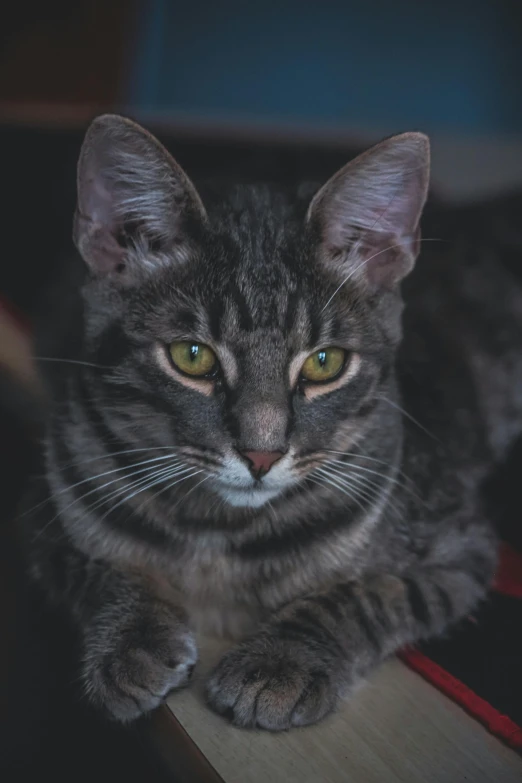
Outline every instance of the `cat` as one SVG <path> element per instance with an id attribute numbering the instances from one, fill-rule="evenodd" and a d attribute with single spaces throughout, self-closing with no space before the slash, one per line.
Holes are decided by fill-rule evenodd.
<path id="1" fill-rule="evenodd" d="M 521 297 L 519 283 L 485 251 L 421 240 L 419 226 L 429 181 L 429 140 L 417 132 L 392 136 L 350 162 L 322 186 L 293 188 L 260 183 L 198 188 L 152 135 L 128 119 L 106 114 L 90 124 L 80 153 L 74 240 L 87 269 L 80 307 L 70 307 L 72 322 L 62 325 L 70 344 L 69 361 L 55 367 L 45 445 L 45 475 L 33 483 L 24 518 L 30 530 L 30 571 L 52 603 L 68 610 L 83 644 L 82 676 L 87 697 L 115 720 L 129 721 L 156 707 L 171 690 L 188 683 L 197 660 L 197 632 L 229 637 L 230 648 L 206 681 L 208 705 L 237 725 L 277 731 L 320 721 L 380 663 L 404 645 L 438 635 L 474 610 L 486 596 L 494 574 L 497 545 L 481 499 L 481 485 L 522 429 Z M 421 247 L 422 259 L 410 276 Z"/>

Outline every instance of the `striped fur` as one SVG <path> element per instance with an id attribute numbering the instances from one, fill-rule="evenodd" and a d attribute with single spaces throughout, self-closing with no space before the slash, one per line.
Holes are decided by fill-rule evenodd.
<path id="1" fill-rule="evenodd" d="M 427 171 L 425 138 L 411 133 L 385 143 L 337 176 L 309 203 L 283 188 L 258 185 L 196 191 L 163 150 L 136 126 L 117 118 L 103 118 L 89 132 L 80 164 L 77 242 L 91 270 L 69 331 L 71 347 L 51 379 L 52 407 L 46 441 L 46 470 L 27 501 L 32 573 L 55 603 L 69 607 L 84 643 L 83 673 L 87 695 L 117 720 L 130 720 L 157 705 L 169 690 L 187 682 L 196 660 L 195 631 L 225 635 L 237 641 L 208 680 L 208 703 L 239 725 L 277 730 L 320 720 L 376 665 L 402 645 L 441 633 L 484 599 L 495 565 L 495 542 L 482 508 L 480 485 L 522 427 L 520 350 L 520 299 L 508 275 L 479 254 L 457 260 L 444 248 L 430 247 L 404 288 L 407 305 L 405 317 L 396 282 L 411 268 L 418 244 L 417 224 L 425 195 Z M 333 343 L 358 359 L 334 385 L 310 396 L 291 366 L 294 358 Z M 223 371 L 203 388 L 179 378 L 166 361 L 165 345 L 184 338 L 212 345 Z M 285 451 L 285 456 L 256 484 L 236 452 L 244 449 Z M 507 308 L 488 299 L 488 335 L 477 317 L 477 285 L 486 294 L 493 273 L 496 287 L 509 292 Z M 507 336 L 501 351 L 492 336 L 496 330 Z M 147 184 L 162 171 L 157 192 Z M 495 395 L 488 395 L 494 373 Z"/>

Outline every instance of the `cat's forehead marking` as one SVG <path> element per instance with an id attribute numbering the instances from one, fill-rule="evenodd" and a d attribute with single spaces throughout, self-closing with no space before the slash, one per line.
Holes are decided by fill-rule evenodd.
<path id="1" fill-rule="evenodd" d="M 225 343 L 221 343 L 216 346 L 216 352 L 225 378 L 228 385 L 233 388 L 237 383 L 239 374 L 237 361 L 232 350 Z"/>

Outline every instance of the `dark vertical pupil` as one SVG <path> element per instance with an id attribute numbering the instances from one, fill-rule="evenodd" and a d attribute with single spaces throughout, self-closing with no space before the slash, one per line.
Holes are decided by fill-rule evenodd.
<path id="1" fill-rule="evenodd" d="M 196 344 L 192 344 L 189 350 L 190 354 L 190 358 L 192 362 L 196 360 L 199 352 L 199 346 Z"/>
<path id="2" fill-rule="evenodd" d="M 318 361 L 321 367 L 324 367 L 326 363 L 326 352 L 324 351 L 319 351 L 317 355 L 318 357 Z"/>

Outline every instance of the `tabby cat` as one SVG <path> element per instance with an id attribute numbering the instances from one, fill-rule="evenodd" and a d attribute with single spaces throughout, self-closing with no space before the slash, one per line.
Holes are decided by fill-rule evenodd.
<path id="1" fill-rule="evenodd" d="M 205 685 L 209 705 L 238 725 L 277 730 L 313 723 L 328 714 L 373 668 L 403 645 L 440 634 L 484 599 L 494 572 L 497 547 L 480 499 L 482 482 L 522 428 L 521 294 L 507 270 L 497 269 L 488 254 L 463 254 L 456 248 L 420 240 L 419 223 L 429 183 L 429 142 L 421 133 L 406 133 L 384 141 L 346 165 L 321 188 L 239 185 L 196 189 L 182 169 L 153 136 L 126 118 L 104 115 L 90 125 L 80 155 L 74 240 L 88 270 L 80 308 L 66 329 L 74 348 L 54 381 L 45 452 L 45 477 L 34 485 L 30 503 L 31 571 L 53 602 L 69 610 L 83 641 L 83 682 L 89 698 L 117 720 L 128 721 L 157 706 L 172 689 L 187 683 L 197 660 L 196 632 L 230 637 L 232 644 Z M 422 260 L 414 274 L 400 286 L 423 246 Z"/>

